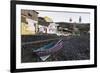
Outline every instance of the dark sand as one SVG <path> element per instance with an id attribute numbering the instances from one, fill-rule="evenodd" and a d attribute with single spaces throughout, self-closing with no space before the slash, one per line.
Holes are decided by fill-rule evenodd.
<path id="1" fill-rule="evenodd" d="M 86 35 L 76 36 L 67 36 L 69 37 L 61 36 L 62 37 L 54 36 L 46 36 L 45 34 L 45 37 L 41 35 L 38 36 L 40 37 L 36 36 L 35 38 L 31 36 L 30 39 L 29 36 L 25 36 L 25 37 L 24 39 L 23 37 L 22 42 L 26 42 L 30 41 L 29 42 L 33 41 L 49 39 L 54 38 L 52 39 L 59 38 L 63 40 L 63 48 L 56 53 L 51 55 L 46 61 L 61 61 L 76 60 L 85 60 L 90 59 L 90 39 L 89 34 L 84 34 Z M 21 51 L 21 61 L 22 63 L 33 62 L 44 62 L 35 54 L 33 54 L 32 49 L 36 49 L 43 46 L 44 45 L 45 45 L 51 42 L 55 42 L 54 41 L 50 41 L 48 42 L 37 44 L 31 44 L 22 46 Z M 27 37 L 28 37 L 28 41 L 27 39 L 25 39 Z M 57 41 L 56 39 L 55 41 Z"/>

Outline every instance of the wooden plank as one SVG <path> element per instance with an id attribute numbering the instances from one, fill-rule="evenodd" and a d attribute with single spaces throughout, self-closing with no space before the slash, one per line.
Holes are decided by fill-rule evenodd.
<path id="1" fill-rule="evenodd" d="M 20 45 L 23 45 L 34 44 L 36 44 L 46 42 L 59 39 L 61 38 L 54 38 L 56 39 L 52 39 L 42 40 L 31 42 L 25 42 Z"/>

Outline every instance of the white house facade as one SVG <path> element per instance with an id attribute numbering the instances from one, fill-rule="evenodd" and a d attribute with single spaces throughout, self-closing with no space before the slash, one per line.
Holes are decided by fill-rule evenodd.
<path id="1" fill-rule="evenodd" d="M 50 23 L 50 24 L 47 28 L 47 33 L 50 34 L 56 34 L 58 32 L 57 29 L 58 24 L 54 23 Z"/>

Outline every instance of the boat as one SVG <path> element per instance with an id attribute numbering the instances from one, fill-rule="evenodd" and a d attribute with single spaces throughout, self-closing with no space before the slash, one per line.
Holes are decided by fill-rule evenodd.
<path id="1" fill-rule="evenodd" d="M 54 43 L 53 42 L 43 46 L 44 47 L 41 47 L 36 50 L 33 49 L 33 53 L 35 53 L 40 57 L 47 56 L 55 53 L 60 50 L 63 46 L 63 42 L 61 38 L 56 44 Z"/>

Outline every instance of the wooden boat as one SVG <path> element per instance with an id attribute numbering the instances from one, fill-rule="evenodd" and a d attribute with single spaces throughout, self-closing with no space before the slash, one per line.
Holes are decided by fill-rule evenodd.
<path id="1" fill-rule="evenodd" d="M 53 54 L 60 50 L 63 46 L 63 41 L 61 40 L 59 40 L 56 44 L 54 43 L 53 42 L 48 44 L 49 45 L 44 45 L 43 47 L 36 49 L 38 50 L 33 50 L 33 53 L 36 53 L 39 57 L 48 55 Z"/>

